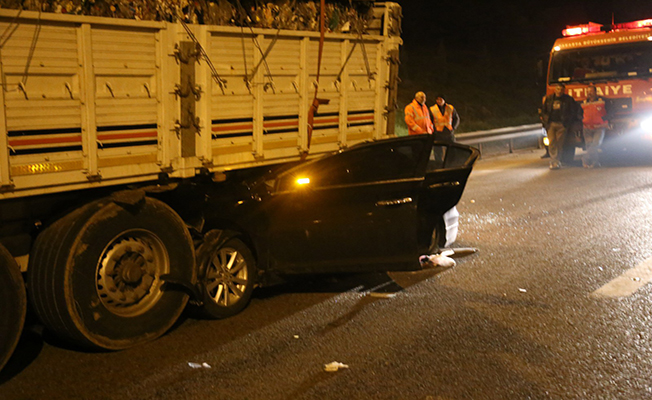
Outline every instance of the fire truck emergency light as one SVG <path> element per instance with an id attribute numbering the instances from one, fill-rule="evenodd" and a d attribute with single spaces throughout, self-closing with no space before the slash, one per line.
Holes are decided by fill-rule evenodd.
<path id="1" fill-rule="evenodd" d="M 614 29 L 637 29 L 649 27 L 652 27 L 652 19 L 647 19 L 645 20 L 641 20 L 630 22 L 625 23 L 617 24 L 614 25 Z"/>
<path id="2" fill-rule="evenodd" d="M 574 36 L 586 34 L 591 33 L 597 33 L 601 32 L 601 29 L 603 25 L 591 22 L 587 24 L 580 25 L 574 26 L 567 26 L 567 28 L 562 31 L 562 36 Z"/>

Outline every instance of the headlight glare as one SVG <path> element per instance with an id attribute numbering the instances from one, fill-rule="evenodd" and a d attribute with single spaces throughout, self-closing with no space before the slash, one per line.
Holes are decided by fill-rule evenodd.
<path id="1" fill-rule="evenodd" d="M 645 118 L 641 121 L 640 126 L 643 130 L 648 132 L 652 132 L 652 117 L 649 117 Z"/>

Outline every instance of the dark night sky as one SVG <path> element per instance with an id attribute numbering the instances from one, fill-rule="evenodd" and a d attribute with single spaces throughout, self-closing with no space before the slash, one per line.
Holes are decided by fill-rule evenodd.
<path id="1" fill-rule="evenodd" d="M 652 0 L 605 0 L 583 1 L 574 0 L 562 1 L 533 1 L 497 0 L 493 1 L 471 0 L 456 0 L 448 2 L 437 2 L 433 0 L 398 0 L 403 8 L 403 37 L 408 47 L 421 42 L 433 42 L 440 38 L 459 46 L 472 48 L 478 46 L 487 45 L 498 51 L 506 47 L 542 49 L 547 52 L 566 25 L 580 24 L 590 21 L 609 25 L 613 16 L 616 22 L 624 22 L 641 19 L 652 18 Z"/>
<path id="2" fill-rule="evenodd" d="M 586 23 L 590 21 L 610 25 L 613 15 L 615 23 L 652 18 L 652 0 L 533 1 L 499 0 L 456 0 L 445 2 L 430 0 L 397 0 L 403 9 L 402 36 L 404 42 L 401 51 L 399 102 L 408 104 L 416 90 L 424 90 L 428 95 L 445 94 L 461 113 L 463 130 L 483 129 L 536 120 L 536 111 L 545 91 L 542 78 L 538 78 L 537 64 L 545 65 L 552 45 L 566 26 Z"/>

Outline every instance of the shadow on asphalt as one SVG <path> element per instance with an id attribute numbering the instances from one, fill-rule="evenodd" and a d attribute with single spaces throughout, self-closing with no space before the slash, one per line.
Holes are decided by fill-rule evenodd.
<path id="1" fill-rule="evenodd" d="M 44 342 L 40 327 L 36 325 L 31 324 L 23 330 L 18 344 L 13 354 L 5 366 L 0 373 L 0 385 L 10 380 L 14 377 L 18 375 L 37 359 L 43 348 Z"/>
<path id="2" fill-rule="evenodd" d="M 317 330 L 317 334 L 325 334 L 332 330 L 344 325 L 370 304 L 385 300 L 406 289 L 446 271 L 449 268 L 436 267 L 421 270 L 329 275 L 314 275 L 296 276 L 284 283 L 269 287 L 259 288 L 254 292 L 251 305 L 238 315 L 222 320 L 200 321 L 187 309 L 167 334 L 177 331 L 176 335 L 183 337 L 187 335 L 193 336 L 197 329 L 191 326 L 195 323 L 210 324 L 219 332 L 224 343 L 232 340 L 339 295 L 351 291 L 361 294 L 359 301 L 348 313 L 334 320 Z M 12 357 L 0 373 L 0 385 L 17 376 L 35 362 L 46 346 L 78 352 L 89 353 L 101 353 L 105 352 L 72 345 L 62 341 L 45 331 L 33 313 L 29 309 L 27 321 L 18 345 Z M 301 387 L 311 388 L 315 383 L 328 378 L 329 374 L 319 375 Z M 296 394 L 300 395 L 302 388 L 298 388 Z"/>

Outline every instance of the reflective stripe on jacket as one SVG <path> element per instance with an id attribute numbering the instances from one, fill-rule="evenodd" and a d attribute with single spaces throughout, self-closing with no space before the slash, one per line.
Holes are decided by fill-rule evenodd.
<path id="1" fill-rule="evenodd" d="M 408 130 L 409 135 L 425 134 L 426 133 L 430 134 L 433 133 L 433 127 L 428 110 L 427 106 L 419 104 L 415 99 L 410 104 L 405 107 L 405 121 L 409 131 Z"/>
<path id="2" fill-rule="evenodd" d="M 445 106 L 444 114 L 441 113 L 439 107 L 435 105 L 431 107 L 431 111 L 434 117 L 434 124 L 436 131 L 440 132 L 447 128 L 452 132 L 453 128 L 452 124 L 454 107 L 450 104 L 446 104 Z"/>

